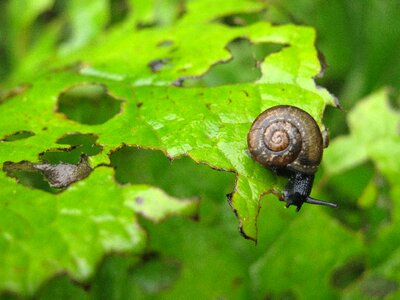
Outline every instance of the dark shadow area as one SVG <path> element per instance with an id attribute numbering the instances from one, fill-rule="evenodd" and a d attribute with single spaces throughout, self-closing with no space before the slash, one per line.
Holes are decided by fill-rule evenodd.
<path id="1" fill-rule="evenodd" d="M 343 111 L 331 106 L 327 106 L 325 107 L 324 116 L 324 124 L 329 124 L 329 131 L 330 137 L 335 137 L 341 135 L 347 134 L 350 132 L 346 119 L 347 115 L 346 111 Z"/>
<path id="2" fill-rule="evenodd" d="M 183 79 L 183 87 L 196 87 L 217 86 L 231 84 L 251 82 L 258 80 L 261 76 L 260 63 L 264 61 L 265 57 L 273 53 L 278 52 L 284 47 L 283 45 L 268 43 L 252 44 L 248 39 L 236 39 L 228 44 L 227 48 L 232 55 L 232 59 L 226 62 L 219 62 L 214 65 L 203 75 L 198 78 L 192 79 Z"/>
<path id="3" fill-rule="evenodd" d="M 266 295 L 263 299 L 268 300 L 294 300 L 298 299 L 298 298 L 294 292 L 292 290 L 288 289 L 288 290 L 282 292 L 278 294 L 273 294 L 271 293 Z"/>
<path id="4" fill-rule="evenodd" d="M 12 65 L 11 60 L 12 55 L 7 44 L 9 39 L 9 36 L 7 31 L 8 27 L 7 20 L 7 9 L 8 1 L 0 1 L 0 62 L 1 60 L 0 69 L 0 82 L 4 80 L 12 69 Z M 1 91 L 0 93 L 0 104 L 1 102 Z"/>
<path id="5" fill-rule="evenodd" d="M 390 186 L 386 179 L 376 171 L 374 166 L 370 161 L 329 178 L 324 189 L 323 197 L 335 202 L 338 204 L 339 209 L 333 210 L 328 212 L 345 225 L 353 230 L 362 230 L 366 241 L 375 240 L 382 228 L 392 221 L 393 200 L 390 194 Z"/>
<path id="6" fill-rule="evenodd" d="M 330 280 L 332 285 L 336 288 L 344 289 L 354 282 L 362 276 L 366 269 L 366 263 L 362 257 L 357 257 L 352 259 L 332 272 Z"/>
<path id="7" fill-rule="evenodd" d="M 113 97 L 108 94 L 107 90 L 103 85 L 95 84 L 83 84 L 81 85 L 75 86 L 60 94 L 58 101 L 57 113 L 58 112 L 65 114 L 67 118 L 81 123 L 90 125 L 101 124 L 109 120 L 121 111 L 121 106 L 122 100 Z"/>
<path id="8" fill-rule="evenodd" d="M 167 257 L 163 257 L 156 253 L 152 253 L 149 255 L 145 256 L 141 263 L 134 268 L 128 275 L 138 288 L 142 294 L 149 295 L 156 294 L 171 287 L 175 281 L 179 278 L 181 270 L 181 265 L 177 260 Z"/>
<path id="9" fill-rule="evenodd" d="M 32 131 L 29 131 L 23 130 L 21 131 L 20 131 L 7 135 L 2 139 L 0 141 L 9 142 L 11 142 L 28 138 L 35 135 Z"/>
<path id="10" fill-rule="evenodd" d="M 71 34 L 69 29 L 69 24 L 68 17 L 65 16 L 65 12 L 68 8 L 68 3 L 62 0 L 55 0 L 50 8 L 40 13 L 34 21 L 31 27 L 32 29 L 29 36 L 29 43 L 31 47 L 39 40 L 43 34 L 47 34 L 47 28 L 53 24 L 57 23 L 61 24 L 56 41 L 58 46 L 63 43 L 70 38 Z"/>
<path id="11" fill-rule="evenodd" d="M 125 20 L 126 18 L 130 13 L 131 12 L 131 8 L 128 1 L 126 0 L 110 0 L 109 3 L 110 10 L 109 22 L 106 27 L 110 27 Z"/>
<path id="12" fill-rule="evenodd" d="M 370 163 L 366 163 L 331 177 L 328 179 L 328 183 L 324 187 L 324 193 L 322 197 L 338 204 L 339 209 L 329 211 L 338 219 L 347 226 L 355 230 L 360 229 L 363 223 L 363 213 L 361 213 L 360 208 L 358 204 L 358 200 L 374 175 L 374 166 Z"/>

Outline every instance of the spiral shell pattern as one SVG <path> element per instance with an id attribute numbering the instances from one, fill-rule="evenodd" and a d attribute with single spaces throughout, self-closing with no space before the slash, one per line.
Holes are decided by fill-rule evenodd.
<path id="1" fill-rule="evenodd" d="M 286 168 L 293 171 L 298 171 L 309 174 L 315 173 L 321 161 L 323 145 L 321 132 L 315 120 L 306 112 L 298 108 L 291 106 L 275 106 L 265 111 L 257 117 L 252 126 L 248 135 L 248 142 L 249 150 L 253 158 L 261 164 L 272 169 L 282 169 Z"/>

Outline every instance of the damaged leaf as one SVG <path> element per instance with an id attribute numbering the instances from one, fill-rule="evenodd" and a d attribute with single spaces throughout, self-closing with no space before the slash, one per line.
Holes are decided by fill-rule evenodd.
<path id="1" fill-rule="evenodd" d="M 192 217 L 196 215 L 198 202 L 192 199 L 175 199 L 156 188 L 143 185 L 139 186 L 129 185 L 123 186 L 117 185 L 113 179 L 112 169 L 105 167 L 98 167 L 89 177 L 76 183 L 70 188 L 59 194 L 51 194 L 38 190 L 31 190 L 21 185 L 15 184 L 12 179 L 0 172 L 0 183 L 2 187 L 0 228 L 2 233 L 0 259 L 2 266 L 0 270 L 0 290 L 16 291 L 31 295 L 45 279 L 65 271 L 77 280 L 84 280 L 93 274 L 95 265 L 99 263 L 105 252 L 128 252 L 139 253 L 144 250 L 146 238 L 143 230 L 138 223 L 138 213 L 155 222 L 169 216 L 176 215 Z M 139 205 L 134 203 L 143 195 L 150 199 L 156 199 L 159 203 L 156 214 L 153 214 L 145 201 Z M 29 246 L 29 254 L 24 251 Z"/>
<path id="2" fill-rule="evenodd" d="M 40 284 L 55 275 L 65 271 L 77 280 L 88 280 L 103 255 L 112 251 L 142 251 L 145 240 L 143 232 L 137 221 L 138 214 L 157 222 L 170 215 L 195 216 L 199 201 L 184 199 L 178 200 L 153 187 L 146 185 L 117 185 L 110 167 L 110 154 L 125 145 L 161 150 L 171 159 L 184 155 L 211 168 L 236 173 L 236 183 L 230 203 L 237 216 L 243 236 L 253 240 L 257 240 L 257 221 L 261 195 L 282 187 L 273 173 L 254 162 L 248 155 L 246 137 L 252 122 L 260 113 L 271 106 L 283 104 L 294 105 L 310 113 L 322 128 L 321 118 L 326 105 L 335 105 L 335 99 L 324 89 L 316 86 L 314 79 L 321 69 L 314 43 L 316 34 L 312 28 L 292 25 L 275 26 L 264 21 L 243 23 L 239 26 L 229 26 L 222 21 L 239 14 L 246 15 L 264 9 L 266 5 L 260 2 L 237 0 L 222 1 L 217 7 L 213 0 L 189 1 L 184 12 L 175 22 L 165 22 L 164 26 L 143 26 L 142 20 L 151 22 L 138 5 L 135 15 L 128 17 L 125 23 L 106 32 L 95 42 L 80 48 L 79 36 L 75 36 L 73 42 L 64 45 L 69 49 L 79 49 L 68 54 L 60 55 L 39 72 L 24 73 L 24 77 L 29 79 L 31 87 L 23 93 L 0 103 L 0 137 L 23 131 L 35 133 L 31 137 L 10 142 L 0 142 L 0 162 L 6 171 L 7 162 L 30 161 L 30 167 L 41 171 L 52 186 L 66 188 L 62 193 L 52 194 L 22 186 L 4 172 L 0 172 L 0 186 L 2 190 L 0 201 L 0 261 L 7 262 L 0 270 L 0 289 L 32 295 Z M 254 44 L 276 44 L 278 50 L 259 61 L 261 73 L 257 81 L 244 83 L 228 82 L 214 86 L 183 87 L 185 79 L 203 76 L 214 64 L 226 62 L 233 57 L 225 46 L 240 37 Z M 40 154 L 60 148 L 60 139 L 70 134 L 96 135 L 99 151 L 81 151 L 89 157 L 78 164 L 64 163 L 53 164 L 40 161 Z M 75 106 L 78 96 L 65 93 L 81 86 L 101 86 L 103 95 L 92 94 Z M 104 95 L 110 105 L 101 105 Z M 49 251 L 43 253 L 44 244 Z"/>

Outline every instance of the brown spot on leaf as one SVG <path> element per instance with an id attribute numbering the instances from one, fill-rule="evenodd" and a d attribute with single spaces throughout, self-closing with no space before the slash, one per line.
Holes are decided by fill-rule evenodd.
<path id="1" fill-rule="evenodd" d="M 183 83 L 185 79 L 184 77 L 181 77 L 177 79 L 172 82 L 172 85 L 176 87 L 182 87 L 183 85 Z"/>
<path id="2" fill-rule="evenodd" d="M 64 188 L 75 182 L 87 177 L 92 171 L 91 167 L 88 164 L 87 159 L 84 155 L 78 164 L 61 163 L 54 165 L 45 163 L 43 164 L 34 164 L 33 168 L 42 172 L 42 173 L 49 183 L 51 187 L 60 188 Z"/>
<path id="3" fill-rule="evenodd" d="M 158 23 L 154 21 L 150 22 L 138 22 L 136 25 L 136 29 L 139 30 L 151 28 L 157 27 L 158 25 Z"/>
<path id="4" fill-rule="evenodd" d="M 152 61 L 147 65 L 150 67 L 151 71 L 155 73 L 160 71 L 169 61 L 169 59 L 168 58 L 164 58 L 162 59 L 157 59 Z"/>
<path id="5" fill-rule="evenodd" d="M 171 40 L 164 40 L 160 42 L 157 45 L 157 47 L 169 47 L 173 45 L 173 41 Z"/>
<path id="6" fill-rule="evenodd" d="M 143 204 L 145 199 L 142 197 L 139 196 L 135 198 L 135 200 L 136 204 L 140 205 Z"/>
<path id="7" fill-rule="evenodd" d="M 3 171 L 10 177 L 16 178 L 19 183 L 27 186 L 45 190 L 50 192 L 54 192 L 49 187 L 43 186 L 43 184 L 36 175 L 39 171 L 47 181 L 49 186 L 52 188 L 64 188 L 75 182 L 87 177 L 91 173 L 92 169 L 88 164 L 86 156 L 83 156 L 78 164 L 61 163 L 57 164 L 40 163 L 36 164 L 28 161 L 22 161 L 17 163 L 11 162 L 5 162 L 3 165 Z"/>

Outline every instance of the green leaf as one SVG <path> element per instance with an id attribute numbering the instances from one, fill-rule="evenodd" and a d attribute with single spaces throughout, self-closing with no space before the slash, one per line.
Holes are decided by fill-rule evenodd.
<path id="1" fill-rule="evenodd" d="M 86 156 L 92 172 L 87 178 L 79 180 L 61 191 L 43 187 L 42 183 L 32 183 L 24 168 L 13 177 L 19 178 L 20 184 L 1 172 L 0 180 L 3 196 L 0 200 L 0 209 L 4 211 L 0 229 L 0 255 L 7 264 L 0 271 L 0 288 L 31 295 L 44 280 L 62 271 L 79 280 L 85 280 L 93 274 L 94 268 L 103 255 L 111 251 L 142 251 L 145 238 L 136 220 L 137 213 L 157 222 L 171 214 L 194 215 L 198 202 L 174 199 L 154 187 L 142 185 L 120 186 L 114 182 L 109 164 L 111 154 L 124 145 L 161 150 L 171 159 L 184 155 L 199 163 L 236 174 L 236 184 L 230 203 L 238 216 L 242 233 L 248 238 L 257 240 L 257 220 L 261 195 L 278 186 L 274 174 L 254 162 L 247 153 L 246 136 L 253 120 L 264 110 L 278 104 L 295 105 L 310 113 L 322 127 L 321 120 L 325 105 L 334 105 L 334 100 L 325 89 L 317 87 L 313 79 L 321 70 L 314 45 L 315 33 L 311 28 L 291 25 L 275 26 L 265 22 L 257 22 L 237 27 L 225 23 L 220 19 L 233 14 L 255 12 L 265 7 L 259 2 L 234 0 L 223 1 L 217 8 L 211 0 L 188 2 L 186 14 L 170 25 L 134 29 L 131 20 L 102 34 L 95 43 L 58 59 L 50 65 L 52 69 L 25 75 L 30 79 L 30 88 L 13 98 L 7 99 L 0 104 L 0 115 L 4 116 L 0 129 L 0 163 L 4 165 L 26 161 L 34 165 L 43 164 L 57 152 L 69 152 Z M 262 76 L 255 82 L 209 87 L 186 88 L 179 86 L 185 78 L 202 75 L 214 64 L 225 61 L 231 57 L 225 46 L 238 38 L 244 38 L 255 44 L 272 43 L 286 46 L 261 61 Z M 73 135 L 92 136 L 98 138 L 91 145 L 102 150 L 90 152 L 80 143 L 66 143 L 61 141 Z M 22 184 L 48 191 L 27 188 Z M 20 132 L 30 133 L 19 137 Z M 12 142 L 9 136 L 17 136 Z M 55 165 L 64 163 L 60 160 Z"/>
<path id="2" fill-rule="evenodd" d="M 362 253 L 362 245 L 361 241 L 335 221 L 327 215 L 319 208 L 317 212 L 307 211 L 299 218 L 287 224 L 287 228 L 261 258 L 251 267 L 250 274 L 255 291 L 256 299 L 288 297 L 293 297 L 297 299 L 313 299 L 317 298 L 334 299 L 338 296 L 332 283 L 333 270 L 345 264 L 353 257 Z M 337 245 L 346 249 L 346 251 L 338 251 Z"/>
<path id="3" fill-rule="evenodd" d="M 355 166 L 368 159 L 372 160 L 375 164 L 377 168 L 392 184 L 397 185 L 397 179 L 399 175 L 400 165 L 400 160 L 392 159 L 400 156 L 400 137 L 398 134 L 398 127 L 400 120 L 399 114 L 391 108 L 388 102 L 388 91 L 385 89 L 381 89 L 361 101 L 352 111 L 348 116 L 350 130 L 351 134 L 347 136 L 336 139 L 325 152 L 323 165 L 329 173 L 340 173 L 347 169 Z"/>
<path id="4" fill-rule="evenodd" d="M 31 294 L 43 280 L 59 272 L 67 272 L 74 278 L 78 280 L 86 279 L 93 274 L 93 266 L 99 262 L 105 252 L 142 252 L 145 242 L 144 233 L 137 222 L 135 212 L 155 221 L 172 214 L 193 216 L 196 211 L 196 202 L 190 201 L 175 200 L 156 188 L 143 185 L 120 187 L 113 181 L 111 169 L 99 167 L 88 178 L 77 183 L 72 187 L 60 194 L 54 195 L 20 186 L 15 184 L 12 179 L 1 175 L 2 200 L 0 228 L 2 233 L 0 258 L 3 263 L 0 273 L 1 289 Z M 152 199 L 157 199 L 158 203 L 157 211 L 153 212 Z"/>
<path id="5" fill-rule="evenodd" d="M 397 241 L 400 230 L 399 221 L 399 207 L 400 187 L 398 179 L 400 175 L 400 138 L 398 131 L 400 120 L 400 115 L 389 105 L 387 89 L 381 89 L 360 101 L 348 115 L 350 134 L 344 137 L 335 140 L 327 151 L 324 160 L 324 165 L 329 172 L 338 173 L 365 160 L 371 160 L 379 173 L 383 175 L 388 182 L 390 188 L 389 193 L 389 203 L 385 203 L 383 195 L 377 194 L 376 186 L 367 185 L 362 197 L 359 201 L 361 206 L 368 200 L 368 206 L 376 210 L 381 209 L 383 205 L 389 206 L 390 215 L 388 220 L 376 229 L 376 236 L 370 243 L 368 247 L 368 261 L 370 268 L 360 281 L 355 282 L 351 287 L 344 292 L 344 299 L 366 299 L 377 298 L 394 299 L 398 298 L 398 254 L 399 250 Z M 341 158 L 335 152 L 343 145 L 347 145 L 341 152 Z M 371 197 L 376 197 L 375 201 L 371 202 Z M 362 152 L 361 158 L 356 156 Z"/>

